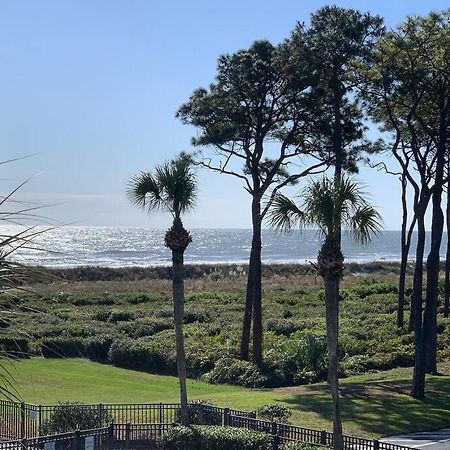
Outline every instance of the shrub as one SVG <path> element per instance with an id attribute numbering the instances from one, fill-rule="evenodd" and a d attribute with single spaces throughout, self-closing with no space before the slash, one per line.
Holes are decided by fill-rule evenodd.
<path id="1" fill-rule="evenodd" d="M 84 339 L 68 336 L 70 337 L 59 337 L 44 339 L 41 346 L 41 352 L 44 357 L 60 358 L 67 357 L 78 357 L 83 355 L 85 346 L 85 342 Z"/>
<path id="2" fill-rule="evenodd" d="M 357 374 L 366 372 L 371 363 L 368 355 L 354 355 L 356 356 L 351 356 L 343 360 L 341 365 L 343 370 L 346 375 Z"/>
<path id="3" fill-rule="evenodd" d="M 129 311 L 112 311 L 109 317 L 109 321 L 113 322 L 111 323 L 116 323 L 120 321 L 124 322 L 127 321 L 133 320 L 135 317 L 134 313 Z"/>
<path id="4" fill-rule="evenodd" d="M 113 341 L 113 337 L 109 336 L 90 337 L 85 343 L 84 356 L 94 361 L 104 362 L 108 360 L 109 351 Z"/>
<path id="5" fill-rule="evenodd" d="M 109 351 L 109 358 L 110 362 L 120 367 L 139 370 L 162 374 L 176 374 L 176 365 L 175 354 L 172 352 L 168 352 L 166 348 L 158 343 L 151 342 L 145 343 L 139 341 L 135 341 L 131 339 L 121 339 L 113 342 Z"/>
<path id="6" fill-rule="evenodd" d="M 147 336 L 151 336 L 159 332 L 164 330 L 173 328 L 173 319 L 157 319 L 146 320 L 142 320 L 130 322 L 126 322 L 120 325 L 119 329 L 127 334 L 129 337 L 136 338 Z"/>
<path id="7" fill-rule="evenodd" d="M 185 309 L 183 323 L 188 324 L 198 322 L 205 323 L 203 322 L 207 322 L 211 319 L 210 318 L 207 312 L 199 310 L 186 310 Z"/>
<path id="8" fill-rule="evenodd" d="M 192 425 L 200 425 L 204 424 L 213 425 L 222 425 L 222 417 L 220 412 L 212 409 L 208 409 L 208 406 L 212 407 L 217 406 L 211 403 L 199 400 L 200 401 L 194 401 L 189 403 L 188 407 L 189 417 L 189 423 Z M 175 424 L 181 422 L 181 410 L 177 409 L 175 412 L 174 420 Z"/>
<path id="9" fill-rule="evenodd" d="M 106 297 L 98 299 L 96 303 L 99 305 L 114 305 L 116 302 L 114 298 L 110 297 Z"/>
<path id="10" fill-rule="evenodd" d="M 258 417 L 260 417 L 265 420 L 281 422 L 282 423 L 286 423 L 291 415 L 291 411 L 288 408 L 278 404 L 266 404 L 257 409 L 257 413 Z"/>
<path id="11" fill-rule="evenodd" d="M 284 318 L 282 319 L 272 319 L 267 321 L 266 327 L 268 331 L 273 331 L 275 334 L 288 336 L 297 331 L 302 329 L 302 325 L 288 318 Z"/>
<path id="12" fill-rule="evenodd" d="M 135 296 L 127 298 L 128 303 L 135 305 L 145 303 L 149 303 L 153 301 L 153 298 L 152 298 L 145 294 L 140 294 Z"/>
<path id="13" fill-rule="evenodd" d="M 0 348 L 4 353 L 9 354 L 14 354 L 15 356 L 28 355 L 30 351 L 29 345 L 29 341 L 27 338 L 2 336 L 0 339 Z"/>
<path id="14" fill-rule="evenodd" d="M 94 316 L 94 318 L 95 320 L 104 322 L 108 321 L 111 313 L 110 311 L 103 310 L 97 311 Z"/>
<path id="15" fill-rule="evenodd" d="M 112 420 L 112 416 L 100 405 L 94 407 L 83 405 L 79 403 L 62 402 L 57 405 L 50 415 L 48 419 L 43 422 L 40 428 L 40 435 L 47 435 L 74 431 L 78 429 L 84 430 L 103 427 L 107 426 Z"/>
<path id="16" fill-rule="evenodd" d="M 212 371 L 211 371 L 205 375 L 206 381 L 215 384 L 221 383 L 236 384 L 248 387 L 262 387 L 266 385 L 267 379 L 259 370 L 256 366 L 249 362 L 227 357 L 217 361 Z"/>
<path id="17" fill-rule="evenodd" d="M 73 303 L 76 306 L 85 306 L 90 305 L 92 304 L 92 300 L 85 298 L 78 298 L 74 300 Z"/>
<path id="18" fill-rule="evenodd" d="M 239 428 L 215 426 L 197 426 L 187 427 L 177 426 L 172 428 L 157 440 L 158 448 L 166 450 L 196 450 L 200 449 L 217 450 L 268 450 L 270 443 L 270 436 L 265 433 Z"/>

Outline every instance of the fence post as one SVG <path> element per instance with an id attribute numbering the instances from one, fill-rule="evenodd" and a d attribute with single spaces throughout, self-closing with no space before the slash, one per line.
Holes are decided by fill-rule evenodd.
<path id="1" fill-rule="evenodd" d="M 42 405 L 38 405 L 38 431 L 37 435 L 39 436 L 41 435 L 42 421 Z"/>
<path id="2" fill-rule="evenodd" d="M 379 440 L 375 439 L 374 441 L 373 439 L 373 449 L 375 450 L 379 450 L 380 446 L 380 444 Z"/>
<path id="3" fill-rule="evenodd" d="M 199 403 L 197 404 L 198 418 L 198 424 L 200 425 L 204 425 L 205 423 L 204 405 L 203 403 Z"/>
<path id="4" fill-rule="evenodd" d="M 163 405 L 161 401 L 159 404 L 159 422 L 160 424 L 163 423 Z"/>
<path id="5" fill-rule="evenodd" d="M 230 424 L 230 412 L 229 408 L 224 408 L 223 413 L 223 426 L 229 426 Z"/>
<path id="6" fill-rule="evenodd" d="M 324 430 L 322 430 L 320 436 L 320 444 L 326 446 L 327 444 L 327 432 Z"/>
<path id="7" fill-rule="evenodd" d="M 128 422 L 126 425 L 125 440 L 125 448 L 128 450 L 130 447 L 131 428 L 131 423 Z"/>
<path id="8" fill-rule="evenodd" d="M 25 420 L 26 422 L 25 407 L 25 403 L 23 402 L 21 402 L 20 407 L 20 438 L 23 439 L 27 436 L 25 434 L 26 432 L 26 425 Z"/>
<path id="9" fill-rule="evenodd" d="M 277 423 L 278 422 L 272 421 L 271 426 L 272 445 L 272 449 L 274 450 L 278 450 L 279 446 L 278 426 Z"/>
<path id="10" fill-rule="evenodd" d="M 80 439 L 80 431 L 78 428 L 74 433 L 74 450 L 81 450 Z"/>
<path id="11" fill-rule="evenodd" d="M 98 423 L 98 427 L 101 428 L 102 426 L 103 407 L 102 403 L 99 403 L 98 406 L 98 418 L 99 422 Z"/>
<path id="12" fill-rule="evenodd" d="M 112 450 L 114 447 L 114 423 L 113 425 L 112 421 L 108 427 L 107 442 L 107 448 L 108 450 Z"/>

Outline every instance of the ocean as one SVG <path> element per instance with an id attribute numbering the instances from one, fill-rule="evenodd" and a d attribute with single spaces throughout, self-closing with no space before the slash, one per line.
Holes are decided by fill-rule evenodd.
<path id="1" fill-rule="evenodd" d="M 36 238 L 35 245 L 39 250 L 21 248 L 11 258 L 27 265 L 63 268 L 86 266 L 118 267 L 170 265 L 171 261 L 171 253 L 164 245 L 165 230 L 142 228 L 69 226 L 68 226 L 47 231 Z M 190 231 L 194 240 L 185 252 L 185 263 L 204 264 L 246 263 L 249 257 L 251 242 L 251 231 L 244 229 L 194 229 Z M 282 234 L 269 230 L 263 230 L 262 259 L 264 263 L 307 263 L 316 259 L 321 242 L 321 236 L 315 230 L 294 231 L 288 234 Z M 356 245 L 347 235 L 343 234 L 343 252 L 348 262 L 400 261 L 400 231 L 384 231 L 367 246 Z M 14 231 L 14 227 L 0 227 L 0 233 L 4 235 Z M 445 255 L 446 235 L 441 250 L 441 256 Z"/>

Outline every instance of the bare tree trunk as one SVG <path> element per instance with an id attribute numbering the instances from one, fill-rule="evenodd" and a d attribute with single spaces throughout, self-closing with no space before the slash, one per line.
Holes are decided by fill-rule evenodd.
<path id="1" fill-rule="evenodd" d="M 409 250 L 407 235 L 407 231 L 408 211 L 406 193 L 407 195 L 407 180 L 404 172 L 401 179 L 402 189 L 401 193 L 402 209 L 401 241 L 401 259 L 399 281 L 398 299 L 397 316 L 397 326 L 402 329 L 404 323 L 405 288 L 406 286 L 406 273 Z"/>
<path id="2" fill-rule="evenodd" d="M 416 252 L 416 259 L 413 284 L 412 305 L 412 312 L 414 316 L 415 348 L 415 355 L 413 377 L 411 396 L 417 398 L 423 398 L 425 395 L 425 371 L 424 348 L 422 310 L 423 264 L 425 241 L 425 225 L 424 218 L 426 207 L 423 207 L 417 215 L 418 236 Z"/>
<path id="3" fill-rule="evenodd" d="M 446 259 L 445 270 L 445 276 L 444 299 L 444 317 L 449 317 L 450 310 L 450 177 L 449 180 L 447 183 L 447 198 L 446 215 L 447 237 Z M 449 178 L 450 176 L 450 163 L 447 171 Z"/>
<path id="4" fill-rule="evenodd" d="M 251 329 L 251 322 L 253 309 L 252 294 L 252 276 L 251 272 L 253 265 L 251 260 L 252 258 L 252 253 L 250 256 L 249 268 L 248 266 L 246 296 L 245 305 L 242 328 L 242 332 L 240 350 L 240 356 L 242 360 L 249 361 L 249 352 Z"/>
<path id="5" fill-rule="evenodd" d="M 253 319 L 253 362 L 259 366 L 262 362 L 262 283 L 261 278 L 262 274 L 261 255 L 261 249 L 262 245 L 261 236 L 261 206 L 259 197 L 254 196 L 252 202 L 252 240 L 248 272 L 245 307 L 243 321 L 240 351 L 241 360 L 249 360 L 249 353 L 252 317 Z"/>
<path id="6" fill-rule="evenodd" d="M 184 277 L 183 252 L 172 251 L 172 269 L 173 267 L 172 283 L 174 318 L 176 341 L 176 354 L 177 370 L 180 387 L 181 421 L 183 425 L 189 424 L 189 416 L 187 398 L 186 375 L 186 360 L 183 330 L 184 306 Z"/>
<path id="7" fill-rule="evenodd" d="M 326 320 L 326 330 L 328 353 L 328 361 L 329 365 L 328 376 L 328 380 L 330 387 L 332 399 L 333 438 L 333 448 L 336 450 L 343 450 L 342 422 L 341 417 L 339 389 L 338 372 L 338 341 L 339 319 L 339 278 L 331 276 L 324 278 L 325 292 Z"/>
<path id="8" fill-rule="evenodd" d="M 438 285 L 440 266 L 440 251 L 444 222 L 443 213 L 441 207 L 441 193 L 436 193 L 440 190 L 433 192 L 433 210 L 432 219 L 431 248 L 427 260 L 427 283 L 424 319 L 425 370 L 425 372 L 433 374 L 437 374 L 437 307 Z"/>
<path id="9" fill-rule="evenodd" d="M 262 278 L 261 249 L 262 245 L 261 238 L 261 206 L 259 198 L 254 197 L 252 204 L 253 240 L 252 238 L 252 259 L 251 257 L 252 267 L 251 288 L 253 303 L 253 362 L 259 367 L 262 363 L 263 339 L 262 316 Z"/>

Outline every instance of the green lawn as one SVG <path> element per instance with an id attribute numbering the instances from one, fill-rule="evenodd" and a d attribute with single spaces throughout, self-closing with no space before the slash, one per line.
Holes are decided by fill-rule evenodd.
<path id="1" fill-rule="evenodd" d="M 13 374 L 23 399 L 31 403 L 52 404 L 58 401 L 105 402 L 177 402 L 178 388 L 176 377 L 152 375 L 95 363 L 79 359 L 36 359 L 16 361 Z M 450 376 L 428 377 L 428 399 L 421 401 L 415 400 L 407 395 L 410 381 L 410 369 L 396 369 L 391 371 L 348 378 L 342 381 L 344 431 L 349 434 L 371 437 L 450 426 Z M 207 384 L 199 381 L 190 381 L 188 386 L 190 398 L 206 399 L 221 406 L 227 406 L 239 409 L 254 409 L 266 403 L 280 402 L 293 410 L 292 422 L 305 427 L 330 429 L 329 396 L 327 386 L 323 384 L 270 390 L 253 390 L 235 386 Z M 449 374 L 449 364 L 441 366 L 441 371 Z"/>

